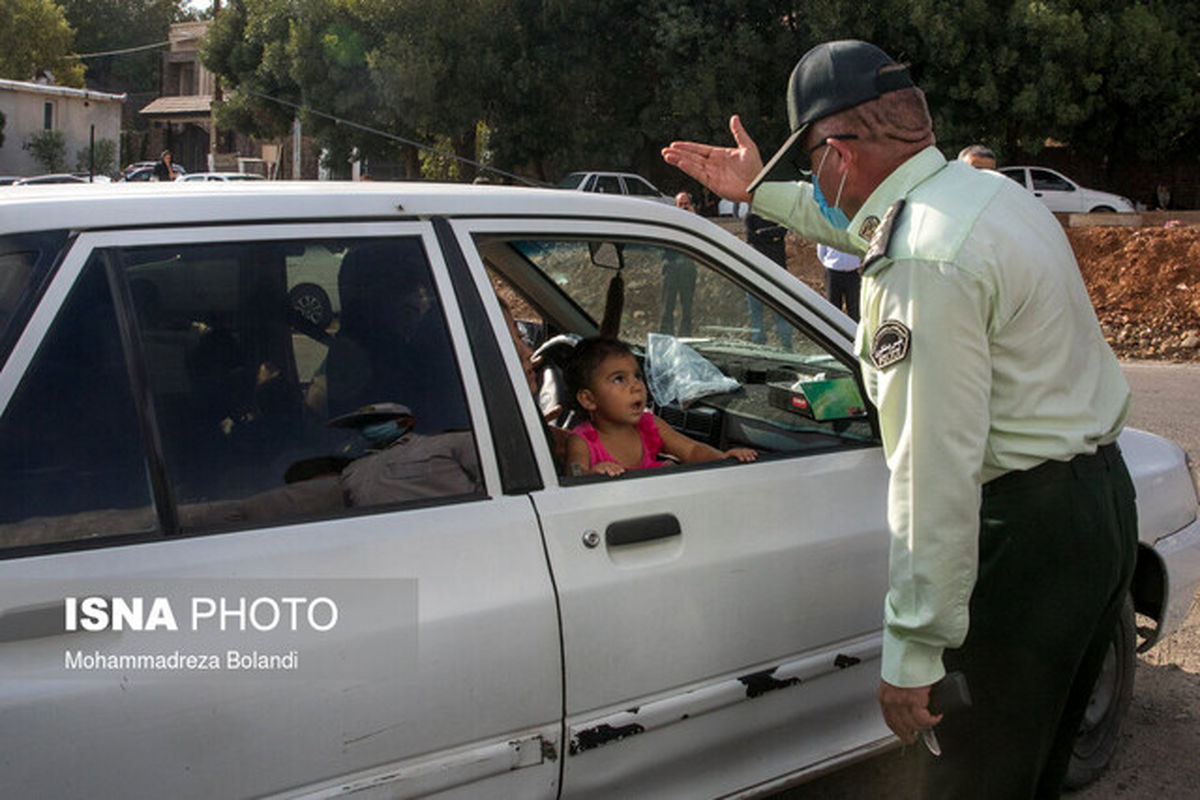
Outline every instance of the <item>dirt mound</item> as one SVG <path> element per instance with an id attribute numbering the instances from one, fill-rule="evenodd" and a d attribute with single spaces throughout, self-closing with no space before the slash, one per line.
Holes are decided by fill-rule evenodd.
<path id="1" fill-rule="evenodd" d="M 1118 355 L 1124 357 L 1181 360 L 1200 360 L 1200 227 L 1156 228 L 1092 228 L 1068 229 L 1068 235 L 1107 338 Z"/>
<path id="2" fill-rule="evenodd" d="M 1144 228 L 1104 227 L 1068 228 L 1067 233 L 1107 340 L 1120 358 L 1200 361 L 1200 227 Z M 788 248 L 789 270 L 818 291 L 823 291 L 824 274 L 811 242 L 789 235 Z"/>

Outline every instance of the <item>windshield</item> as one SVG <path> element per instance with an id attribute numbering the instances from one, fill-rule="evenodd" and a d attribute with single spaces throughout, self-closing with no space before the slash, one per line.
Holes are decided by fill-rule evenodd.
<path id="1" fill-rule="evenodd" d="M 557 185 L 559 188 L 574 189 L 578 188 L 587 173 L 576 172 L 569 174 L 560 181 Z"/>

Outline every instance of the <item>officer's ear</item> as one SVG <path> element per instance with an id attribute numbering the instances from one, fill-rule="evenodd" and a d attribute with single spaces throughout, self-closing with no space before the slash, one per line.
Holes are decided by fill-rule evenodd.
<path id="1" fill-rule="evenodd" d="M 857 140 L 852 140 L 831 138 L 827 140 L 828 146 L 836 150 L 846 169 L 855 164 L 857 160 L 858 152 L 854 145 L 857 144 Z"/>

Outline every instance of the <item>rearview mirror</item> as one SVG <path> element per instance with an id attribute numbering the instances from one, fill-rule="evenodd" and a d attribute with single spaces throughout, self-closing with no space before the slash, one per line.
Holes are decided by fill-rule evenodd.
<path id="1" fill-rule="evenodd" d="M 589 241 L 588 243 L 591 260 L 596 266 L 608 269 L 621 270 L 624 266 L 624 245 L 606 241 Z"/>

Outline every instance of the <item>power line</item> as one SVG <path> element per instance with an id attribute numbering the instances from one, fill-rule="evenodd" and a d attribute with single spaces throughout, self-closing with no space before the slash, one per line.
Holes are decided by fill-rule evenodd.
<path id="1" fill-rule="evenodd" d="M 160 48 L 171 44 L 170 40 L 162 42 L 134 47 L 116 50 L 84 54 L 73 54 L 67 57 L 76 58 L 80 60 L 104 56 L 118 55 Z"/>
<path id="2" fill-rule="evenodd" d="M 492 167 L 441 149 L 437 148 L 331 114 L 268 95 L 242 88 L 237 91 L 330 120 L 336 124 L 351 127 L 448 158 L 471 165 L 478 169 L 513 179 L 530 186 L 545 187 L 550 185 Z"/>

